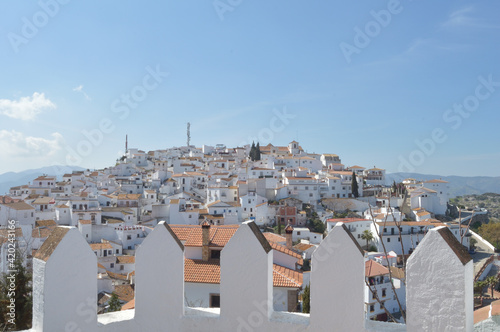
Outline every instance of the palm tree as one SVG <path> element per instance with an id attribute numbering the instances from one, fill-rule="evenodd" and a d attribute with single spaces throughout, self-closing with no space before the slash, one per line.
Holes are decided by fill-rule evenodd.
<path id="1" fill-rule="evenodd" d="M 478 281 L 474 283 L 474 293 L 479 295 L 482 299 L 483 294 L 483 290 L 486 285 L 487 287 L 487 282 L 485 281 Z"/>
<path id="2" fill-rule="evenodd" d="M 361 238 L 364 240 L 366 240 L 366 247 L 367 251 L 368 249 L 369 242 L 373 240 L 375 238 L 370 230 L 366 230 L 361 234 Z"/>
<path id="3" fill-rule="evenodd" d="M 490 289 L 491 291 L 491 298 L 493 298 L 494 294 L 494 289 L 498 281 L 497 277 L 493 276 L 490 276 L 485 279 L 486 283 Z"/>

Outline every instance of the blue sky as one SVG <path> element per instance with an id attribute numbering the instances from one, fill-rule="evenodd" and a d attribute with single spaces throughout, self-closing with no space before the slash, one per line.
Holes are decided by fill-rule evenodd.
<path id="1" fill-rule="evenodd" d="M 496 1 L 369 1 L 341 2 L 280 0 L 270 1 L 90 1 L 47 0 L 32 2 L 5 0 L 0 8 L 0 173 L 58 164 L 77 164 L 83 167 L 98 168 L 111 166 L 124 149 L 125 134 L 129 135 L 129 146 L 148 151 L 186 144 L 186 122 L 191 122 L 192 144 L 237 146 L 257 139 L 262 144 L 285 145 L 295 138 L 307 152 L 339 154 L 344 164 L 386 168 L 389 172 L 408 171 L 446 175 L 478 175 L 499 176 L 500 47 L 500 4 Z"/>

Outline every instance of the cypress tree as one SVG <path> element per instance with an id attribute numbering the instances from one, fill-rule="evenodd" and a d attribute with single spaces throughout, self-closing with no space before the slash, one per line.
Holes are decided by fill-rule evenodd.
<path id="1" fill-rule="evenodd" d="M 352 179 L 351 184 L 352 194 L 356 199 L 359 195 L 358 188 L 358 185 L 355 173 L 354 174 L 354 170 L 352 173 Z"/>

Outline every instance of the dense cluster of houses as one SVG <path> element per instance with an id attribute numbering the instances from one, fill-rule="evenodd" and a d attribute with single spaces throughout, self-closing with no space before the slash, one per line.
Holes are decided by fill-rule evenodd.
<path id="1" fill-rule="evenodd" d="M 345 224 L 362 247 L 375 250 L 366 255 L 366 289 L 365 300 L 367 317 L 383 321 L 400 310 L 395 294 L 404 305 L 405 279 L 400 258 L 411 254 L 429 229 L 446 225 L 464 245 L 468 246 L 468 239 L 461 226 L 441 222 L 434 217 L 445 214 L 448 200 L 447 182 L 440 180 L 421 182 L 411 179 L 405 180 L 406 193 L 396 192 L 386 185 L 385 170 L 375 167 L 345 166 L 337 155 L 306 153 L 296 140 L 285 146 L 260 146 L 261 160 L 249 159 L 250 146 L 230 148 L 221 145 L 196 148 L 191 146 L 146 152 L 132 148 L 111 167 L 98 170 L 75 171 L 60 178 L 48 175 L 39 176 L 30 183 L 11 188 L 8 194 L 0 197 L 0 272 L 7 271 L 7 225 L 9 220 L 16 221 L 16 243 L 27 264 L 58 224 L 73 226 L 79 230 L 98 259 L 99 312 L 105 312 L 112 293 L 116 293 L 126 309 L 134 306 L 135 252 L 157 223 L 165 220 L 185 247 L 185 304 L 194 307 L 220 307 L 220 253 L 243 221 L 252 220 L 260 226 L 273 251 L 273 271 L 274 309 L 278 311 L 300 311 L 301 294 L 309 281 L 309 263 L 312 253 L 325 235 L 310 230 L 308 222 L 314 210 L 325 224 L 327 232 L 339 223 Z M 336 211 L 357 211 L 358 218 L 333 218 Z M 280 224 L 285 234 L 274 234 L 270 227 Z M 373 236 L 366 241 L 366 230 Z"/>

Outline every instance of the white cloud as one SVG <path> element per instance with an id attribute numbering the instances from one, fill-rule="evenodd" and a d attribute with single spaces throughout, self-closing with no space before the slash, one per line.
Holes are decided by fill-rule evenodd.
<path id="1" fill-rule="evenodd" d="M 77 92 L 81 92 L 84 96 L 86 99 L 90 101 L 91 99 L 85 92 L 83 89 L 83 85 L 79 85 L 78 87 L 74 88 L 73 87 L 73 91 Z"/>
<path id="2" fill-rule="evenodd" d="M 489 29 L 488 28 L 498 29 L 499 27 L 496 23 L 492 24 L 484 20 L 473 16 L 472 14 L 475 10 L 474 6 L 469 6 L 457 10 L 453 12 L 449 15 L 447 19 L 442 25 L 445 28 L 460 28 L 464 27 L 479 28 Z"/>
<path id="3" fill-rule="evenodd" d="M 18 100 L 0 99 L 0 114 L 16 119 L 25 120 L 34 120 L 38 114 L 50 109 L 55 109 L 56 105 L 51 101 L 45 97 L 44 93 L 35 92 L 32 97 L 22 97 Z"/>
<path id="4" fill-rule="evenodd" d="M 56 132 L 51 134 L 52 139 L 42 138 L 40 137 L 26 136 L 22 133 L 14 130 L 10 131 L 4 130 L 0 130 L 0 154 L 8 160 L 11 157 L 19 157 L 46 158 L 55 156 L 62 148 L 64 144 L 64 140 L 62 135 Z"/>

